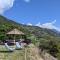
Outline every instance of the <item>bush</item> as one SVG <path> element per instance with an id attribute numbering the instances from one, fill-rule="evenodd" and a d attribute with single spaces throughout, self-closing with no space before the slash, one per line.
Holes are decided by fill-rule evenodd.
<path id="1" fill-rule="evenodd" d="M 45 43 L 41 43 L 39 46 L 39 48 L 44 49 L 52 55 L 52 56 L 57 57 L 57 52 L 58 54 L 59 50 L 57 46 L 58 44 L 57 45 L 56 41 L 42 41 Z"/>

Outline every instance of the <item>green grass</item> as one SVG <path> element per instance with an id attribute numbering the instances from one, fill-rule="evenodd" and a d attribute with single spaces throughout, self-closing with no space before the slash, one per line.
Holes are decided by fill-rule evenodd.
<path id="1" fill-rule="evenodd" d="M 24 56 L 25 49 L 19 50 L 15 50 L 14 52 L 10 52 L 4 47 L 6 46 L 0 45 L 0 60 L 24 60 L 24 58 L 25 54 Z"/>
<path id="2" fill-rule="evenodd" d="M 31 55 L 33 58 L 37 57 L 35 56 L 36 54 L 34 47 L 36 47 L 32 44 L 22 49 L 18 50 L 14 50 L 13 52 L 9 52 L 4 45 L 0 45 L 0 60 L 32 60 Z M 12 46 L 10 47 L 14 47 L 16 46 Z M 33 49 L 32 50 L 32 48 L 33 48 Z M 34 60 L 35 60 L 36 59 L 34 59 Z"/>

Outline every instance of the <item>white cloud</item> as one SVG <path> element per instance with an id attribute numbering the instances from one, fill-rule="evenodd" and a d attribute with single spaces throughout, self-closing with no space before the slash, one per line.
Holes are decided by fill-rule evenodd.
<path id="1" fill-rule="evenodd" d="M 32 0 L 23 0 L 28 3 Z"/>
<path id="2" fill-rule="evenodd" d="M 4 12 L 14 6 L 13 5 L 13 4 L 15 0 L 0 0 L 0 14 L 3 14 Z"/>
<path id="3" fill-rule="evenodd" d="M 31 25 L 33 24 L 29 23 L 26 25 L 33 26 Z"/>
<path id="4" fill-rule="evenodd" d="M 41 23 L 40 25 L 40 22 L 39 22 L 35 25 L 40 27 Z"/>
<path id="5" fill-rule="evenodd" d="M 59 28 L 54 25 L 56 22 L 56 20 L 53 21 L 49 23 L 40 24 L 40 22 L 37 24 L 35 25 L 43 28 L 52 29 L 57 29 L 55 30 L 60 31 L 60 28 Z"/>

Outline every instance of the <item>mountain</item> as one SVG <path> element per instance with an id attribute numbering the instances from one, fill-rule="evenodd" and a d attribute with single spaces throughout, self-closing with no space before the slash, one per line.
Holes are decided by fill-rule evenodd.
<path id="1" fill-rule="evenodd" d="M 11 20 L 5 17 L 0 15 L 0 40 L 2 41 L 7 39 L 8 38 L 6 34 L 7 32 L 15 28 L 19 29 L 20 30 L 25 33 L 25 34 L 28 40 L 29 38 L 32 42 L 34 44 L 38 46 L 40 46 L 42 45 L 44 49 L 45 47 L 50 54 L 51 51 L 52 49 L 56 51 L 54 53 L 54 54 L 53 53 L 52 55 L 56 56 L 54 55 L 55 54 L 56 54 L 58 58 L 60 59 L 60 52 L 57 53 L 59 54 L 57 55 L 56 52 L 57 51 L 59 50 L 60 51 L 60 36 L 60 32 L 57 31 L 53 29 L 48 29 L 35 26 L 30 26 L 21 24 Z M 13 38 L 13 36 L 8 36 L 11 38 Z M 19 36 L 18 35 L 18 37 L 19 37 Z M 17 37 L 16 36 L 16 38 L 17 38 Z M 50 43 L 50 41 L 51 41 L 51 42 Z M 41 48 L 42 47 L 40 47 L 40 48 Z M 50 51 L 50 52 L 49 52 L 49 51 Z"/>
<path id="2" fill-rule="evenodd" d="M 54 32 L 60 36 L 60 31 L 55 30 L 57 29 L 52 29 Z"/>
<path id="3" fill-rule="evenodd" d="M 59 37 L 60 36 L 60 32 L 59 34 L 58 31 L 44 28 L 42 28 L 35 26 L 31 26 L 20 24 L 9 19 L 3 16 L 0 16 L 0 33 L 5 33 L 8 31 L 13 30 L 11 29 L 17 28 L 21 30 L 28 35 L 28 34 L 32 34 L 36 36 L 37 37 L 44 37 L 45 36 L 46 38 L 47 35 L 55 37 Z M 1 31 L 2 29 L 2 32 Z"/>

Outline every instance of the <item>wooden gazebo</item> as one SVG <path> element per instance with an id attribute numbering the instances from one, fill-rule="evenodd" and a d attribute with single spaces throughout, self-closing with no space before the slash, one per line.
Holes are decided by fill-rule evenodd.
<path id="1" fill-rule="evenodd" d="M 14 44 L 15 42 L 15 36 L 18 35 L 24 35 L 25 37 L 25 34 L 21 31 L 17 29 L 13 29 L 13 30 L 8 32 L 8 33 L 5 34 L 10 35 L 14 35 L 13 39 L 14 37 Z"/>

